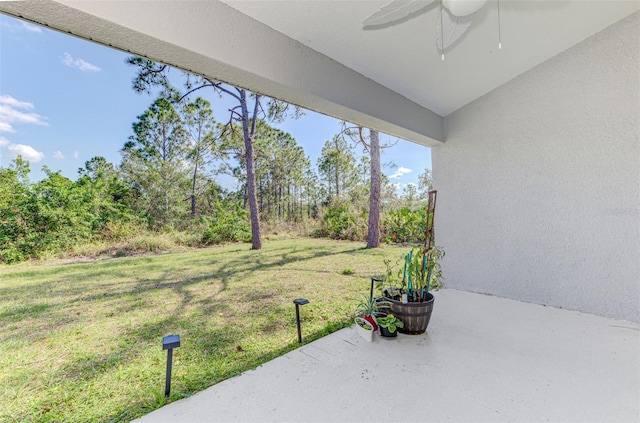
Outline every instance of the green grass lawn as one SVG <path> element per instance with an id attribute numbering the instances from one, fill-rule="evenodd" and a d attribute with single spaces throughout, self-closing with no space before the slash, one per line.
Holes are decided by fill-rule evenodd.
<path id="1" fill-rule="evenodd" d="M 0 421 L 129 421 L 165 404 L 164 389 L 166 354 L 161 347 L 162 336 L 180 334 L 183 346 L 175 350 L 171 400 L 188 396 L 209 386 L 257 366 L 298 346 L 293 299 L 303 296 L 311 301 L 301 310 L 304 341 L 313 340 L 350 324 L 358 298 L 368 294 L 371 275 L 380 274 L 385 270 L 383 258 L 397 259 L 405 249 L 390 247 L 374 250 L 363 250 L 362 244 L 312 239 L 266 241 L 263 250 L 251 251 L 246 243 L 177 253 L 114 259 L 85 263 L 0 266 Z"/>

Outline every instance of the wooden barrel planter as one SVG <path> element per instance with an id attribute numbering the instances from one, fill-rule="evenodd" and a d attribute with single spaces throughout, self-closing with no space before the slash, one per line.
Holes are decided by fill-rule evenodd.
<path id="1" fill-rule="evenodd" d="M 413 334 L 411 335 L 421 334 L 425 332 L 429 323 L 433 308 L 434 298 L 432 294 L 428 293 L 427 296 L 428 300 L 424 302 L 412 302 L 404 303 L 388 298 L 384 298 L 391 303 L 390 309 L 391 313 L 404 323 L 404 328 L 398 328 L 398 332 L 405 334 Z"/>

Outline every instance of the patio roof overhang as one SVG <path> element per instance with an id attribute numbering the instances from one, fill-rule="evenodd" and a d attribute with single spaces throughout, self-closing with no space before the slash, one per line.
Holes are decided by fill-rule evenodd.
<path id="1" fill-rule="evenodd" d="M 149 1 L 120 2 L 114 1 L 46 1 L 0 2 L 1 12 L 89 40 L 161 62 L 313 110 L 429 146 L 444 141 L 443 117 L 332 59 L 218 1 L 163 1 L 160 8 L 157 2 Z"/>
<path id="2" fill-rule="evenodd" d="M 428 146 L 438 145 L 446 140 L 445 116 L 639 9 L 638 1 L 605 2 L 594 0 L 560 1 L 502 0 L 498 15 L 496 1 L 489 1 L 473 18 L 473 23 L 465 35 L 448 49 L 446 61 L 442 61 L 434 38 L 440 10 L 437 1 L 407 18 L 379 28 L 362 28 L 362 20 L 390 0 L 331 1 L 165 0 L 128 1 L 120 0 L 79 1 L 75 0 L 26 0 L 22 1 L 0 1 L 0 12 L 200 74 L 313 110 Z M 500 16 L 504 49 L 497 52 L 497 16 Z"/>

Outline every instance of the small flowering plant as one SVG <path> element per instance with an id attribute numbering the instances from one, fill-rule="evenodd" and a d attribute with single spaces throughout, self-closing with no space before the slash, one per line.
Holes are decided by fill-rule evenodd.
<path id="1" fill-rule="evenodd" d="M 378 325 L 387 329 L 390 333 L 394 333 L 398 328 L 403 328 L 404 326 L 403 322 L 397 318 L 393 314 L 389 314 L 384 317 L 379 317 L 375 319 Z"/>

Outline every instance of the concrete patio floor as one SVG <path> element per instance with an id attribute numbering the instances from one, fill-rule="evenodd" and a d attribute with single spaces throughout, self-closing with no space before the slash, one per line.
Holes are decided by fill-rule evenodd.
<path id="1" fill-rule="evenodd" d="M 437 293 L 433 316 L 427 334 L 416 336 L 401 335 L 391 342 L 377 337 L 369 344 L 359 337 L 354 328 L 348 328 L 297 349 L 258 368 L 213 386 L 191 397 L 168 405 L 138 420 L 142 423 L 159 422 L 294 422 L 311 421 L 334 422 L 489 421 L 577 421 L 640 422 L 640 324 L 454 290 L 443 290 Z"/>

